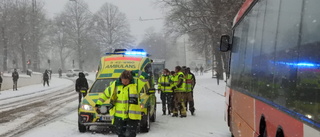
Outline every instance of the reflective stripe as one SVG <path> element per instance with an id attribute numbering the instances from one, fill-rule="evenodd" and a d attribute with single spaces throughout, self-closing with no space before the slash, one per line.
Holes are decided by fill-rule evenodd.
<path id="1" fill-rule="evenodd" d="M 138 95 L 136 94 L 130 94 L 129 97 L 134 97 L 138 98 Z"/>
<path id="2" fill-rule="evenodd" d="M 118 100 L 117 99 L 116 103 L 128 103 L 130 101 L 126 100 L 122 100 L 124 101 Z"/>
<path id="3" fill-rule="evenodd" d="M 116 111 L 116 113 L 121 114 L 128 114 L 128 112 L 126 111 Z"/>
<path id="4" fill-rule="evenodd" d="M 149 80 L 147 79 L 139 79 L 143 82 L 147 82 Z"/>
<path id="5" fill-rule="evenodd" d="M 129 113 L 134 114 L 142 114 L 140 113 L 142 112 L 138 111 L 129 110 Z"/>
<path id="6" fill-rule="evenodd" d="M 170 86 L 170 83 L 166 82 L 161 82 L 161 84 L 160 82 L 161 86 Z"/>
<path id="7" fill-rule="evenodd" d="M 105 101 L 105 100 L 101 98 L 97 99 L 100 100 L 103 104 Z"/>

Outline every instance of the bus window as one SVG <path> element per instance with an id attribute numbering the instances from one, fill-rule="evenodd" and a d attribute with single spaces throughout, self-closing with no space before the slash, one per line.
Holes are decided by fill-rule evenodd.
<path id="1" fill-rule="evenodd" d="M 320 16 L 319 12 L 318 5 L 320 5 L 320 0 L 309 0 L 304 3 L 303 15 L 302 18 L 301 41 L 298 64 L 294 64 L 298 67 L 297 77 L 298 75 L 297 88 L 297 95 L 299 96 L 298 100 L 291 102 L 294 103 L 299 112 L 305 115 L 309 118 L 314 120 L 320 123 L 320 53 L 319 55 L 320 47 L 320 30 L 319 32 L 320 26 Z"/>

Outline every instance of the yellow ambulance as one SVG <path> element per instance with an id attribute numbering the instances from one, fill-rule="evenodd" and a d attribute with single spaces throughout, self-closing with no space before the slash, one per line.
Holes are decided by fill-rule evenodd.
<path id="1" fill-rule="evenodd" d="M 106 56 L 102 57 L 100 63 L 98 71 L 96 75 L 96 80 L 88 91 L 86 96 L 79 105 L 78 114 L 79 117 L 78 122 L 78 128 L 80 132 L 85 132 L 90 129 L 90 126 L 104 126 L 112 131 L 111 117 L 109 114 L 110 104 L 110 100 L 106 100 L 103 105 L 99 108 L 95 108 L 95 102 L 97 102 L 100 93 L 104 92 L 105 88 L 109 86 L 109 84 L 120 77 L 121 73 L 125 70 L 129 70 L 138 71 L 142 73 L 147 74 L 149 77 L 144 85 L 139 84 L 140 96 L 142 112 L 142 119 L 140 123 L 140 132 L 148 132 L 150 128 L 150 121 L 154 122 L 156 118 L 156 101 L 152 70 L 151 66 L 152 60 L 148 57 L 147 53 L 140 49 L 134 49 L 130 51 L 123 49 L 118 49 L 111 53 L 106 53 Z"/>

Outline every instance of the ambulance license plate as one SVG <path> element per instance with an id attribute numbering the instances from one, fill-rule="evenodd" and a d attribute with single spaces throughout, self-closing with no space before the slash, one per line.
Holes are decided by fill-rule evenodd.
<path id="1" fill-rule="evenodd" d="M 100 120 L 103 121 L 110 121 L 111 120 L 110 116 L 106 116 L 102 115 L 101 117 L 100 115 Z"/>

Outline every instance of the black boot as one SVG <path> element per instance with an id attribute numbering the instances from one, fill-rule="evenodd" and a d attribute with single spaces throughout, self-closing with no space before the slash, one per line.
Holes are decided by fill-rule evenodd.
<path id="1" fill-rule="evenodd" d="M 178 117 L 178 114 L 174 113 L 173 113 L 172 117 Z"/>
<path id="2" fill-rule="evenodd" d="M 166 111 L 164 110 L 162 115 L 166 115 Z"/>
<path id="3" fill-rule="evenodd" d="M 188 117 L 185 115 L 180 115 L 181 118 Z"/>
<path id="4" fill-rule="evenodd" d="M 190 109 L 191 115 L 196 115 L 194 114 L 195 110 L 194 107 L 193 109 Z"/>

